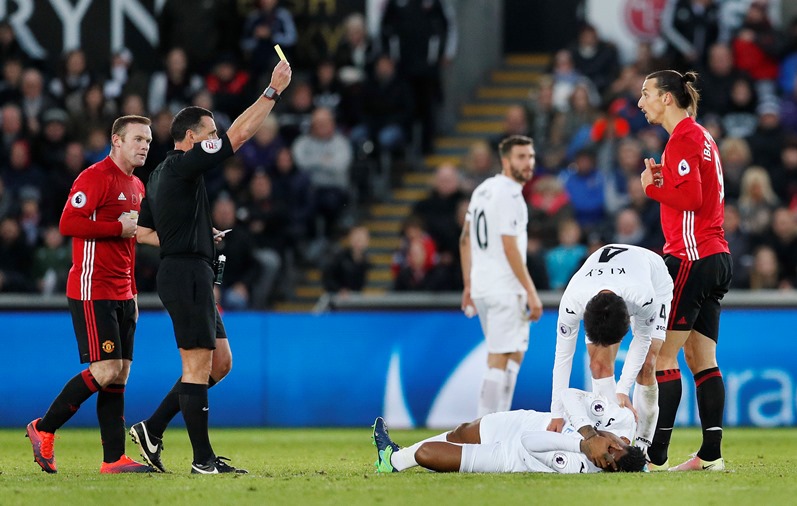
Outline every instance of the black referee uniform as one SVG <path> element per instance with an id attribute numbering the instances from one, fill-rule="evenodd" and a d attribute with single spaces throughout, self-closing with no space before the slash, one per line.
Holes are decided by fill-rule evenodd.
<path id="1" fill-rule="evenodd" d="M 185 349 L 201 348 L 216 349 L 216 338 L 226 338 L 226 333 L 216 307 L 213 290 L 215 250 L 209 201 L 203 175 L 234 154 L 230 141 L 225 134 L 217 139 L 208 139 L 196 144 L 190 151 L 171 150 L 151 174 L 147 186 L 147 195 L 142 203 L 139 224 L 157 231 L 162 259 L 157 276 L 157 291 L 172 320 L 178 348 Z"/>

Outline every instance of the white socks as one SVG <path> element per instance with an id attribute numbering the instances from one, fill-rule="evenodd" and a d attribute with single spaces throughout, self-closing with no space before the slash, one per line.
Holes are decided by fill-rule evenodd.
<path id="1" fill-rule="evenodd" d="M 500 406 L 499 407 L 498 411 L 510 411 L 518 375 L 520 368 L 520 364 L 510 359 L 507 363 L 507 367 L 505 371 L 505 379 L 504 388 Z"/>
<path id="2" fill-rule="evenodd" d="M 478 417 L 482 417 L 490 413 L 501 412 L 510 410 L 517 381 L 517 377 L 520 369 L 520 364 L 512 360 L 508 360 L 506 369 L 490 368 L 484 374 L 481 393 L 478 410 Z"/>
<path id="3" fill-rule="evenodd" d="M 605 397 L 609 400 L 617 403 L 616 386 L 616 382 L 613 376 L 599 379 L 592 378 L 592 391 Z"/>
<path id="4" fill-rule="evenodd" d="M 393 453 L 391 457 L 391 464 L 398 472 L 418 465 L 415 459 L 415 453 L 422 444 L 428 442 L 447 442 L 447 438 L 448 432 L 445 432 L 416 443 L 406 448 L 403 448 L 398 451 Z"/>
<path id="5" fill-rule="evenodd" d="M 489 368 L 484 374 L 478 410 L 478 417 L 482 417 L 491 413 L 498 412 L 501 408 L 505 389 L 506 375 L 506 371 L 495 368 Z"/>
<path id="6" fill-rule="evenodd" d="M 634 444 L 640 447 L 647 453 L 647 449 L 650 445 L 654 436 L 659 412 L 658 397 L 658 384 L 654 382 L 652 385 L 642 385 L 636 382 L 633 398 L 633 403 L 638 415 L 638 422 L 636 436 Z"/>

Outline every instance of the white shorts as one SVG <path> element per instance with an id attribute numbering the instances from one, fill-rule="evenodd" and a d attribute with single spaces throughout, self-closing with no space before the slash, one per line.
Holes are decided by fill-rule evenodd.
<path id="1" fill-rule="evenodd" d="M 526 294 L 504 294 L 500 295 L 483 297 L 473 299 L 479 318 L 489 353 L 500 353 L 527 352 L 528 346 L 530 325 L 526 315 Z"/>
<path id="2" fill-rule="evenodd" d="M 480 419 L 480 440 L 482 444 L 488 444 L 498 442 L 503 442 L 518 439 L 523 432 L 530 431 L 545 431 L 551 419 L 550 413 L 539 412 L 531 410 L 512 410 L 514 411 L 499 412 L 486 415 Z"/>
<path id="3" fill-rule="evenodd" d="M 551 419 L 550 413 L 543 413 L 530 410 L 515 410 L 490 414 L 483 417 L 480 422 L 480 438 L 481 444 L 462 444 L 462 454 L 460 472 L 469 473 L 503 473 L 526 472 L 552 472 L 549 468 L 530 456 L 523 446 L 522 441 L 522 436 L 529 431 L 545 431 Z"/>
<path id="4" fill-rule="evenodd" d="M 522 449 L 519 439 L 515 441 L 505 441 L 488 444 L 462 444 L 462 454 L 460 468 L 460 473 L 504 473 L 527 472 L 530 470 L 517 450 Z"/>
<path id="5" fill-rule="evenodd" d="M 462 444 L 462 455 L 460 472 L 477 473 L 475 472 L 492 473 L 529 472 L 528 453 L 523 449 L 521 438 L 523 433 L 530 430 L 545 430 L 551 418 L 549 413 L 542 413 L 531 410 L 515 410 L 484 415 L 480 421 L 480 438 L 481 444 Z"/>

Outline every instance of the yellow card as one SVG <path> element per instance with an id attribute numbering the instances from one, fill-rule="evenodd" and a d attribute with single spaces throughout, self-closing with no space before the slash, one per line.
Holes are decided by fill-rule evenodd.
<path id="1" fill-rule="evenodd" d="M 274 47 L 275 50 L 282 61 L 287 61 L 285 56 L 278 43 Z"/>

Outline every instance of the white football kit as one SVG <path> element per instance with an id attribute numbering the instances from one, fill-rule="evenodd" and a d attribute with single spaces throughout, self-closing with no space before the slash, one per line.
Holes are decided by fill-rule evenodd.
<path id="1" fill-rule="evenodd" d="M 503 473 L 509 472 L 592 473 L 601 471 L 580 450 L 581 436 L 576 429 L 590 424 L 597 430 L 604 430 L 632 441 L 636 426 L 633 413 L 598 394 L 574 389 L 566 389 L 562 396 L 567 422 L 561 433 L 545 431 L 552 414 L 527 410 L 519 410 L 490 414 L 482 418 L 480 424 L 480 444 L 463 444 L 460 472 L 480 472 Z"/>
<path id="2" fill-rule="evenodd" d="M 476 307 L 489 353 L 509 353 L 528 350 L 529 323 L 526 317 L 526 291 L 513 272 L 504 252 L 502 236 L 515 236 L 520 253 L 524 253 L 527 248 L 528 209 L 522 194 L 522 185 L 506 176 L 500 174 L 486 180 L 474 190 L 466 216 L 469 226 L 471 262 L 471 296 Z"/>
<path id="3" fill-rule="evenodd" d="M 573 275 L 561 298 L 557 327 L 557 339 L 553 379 L 551 413 L 556 418 L 561 418 L 563 411 L 561 393 L 568 387 L 576 345 L 576 340 L 587 303 L 602 290 L 610 290 L 625 301 L 631 321 L 632 337 L 616 392 L 628 395 L 644 362 L 652 339 L 665 339 L 667 319 L 673 295 L 673 283 L 662 258 L 653 252 L 640 247 L 622 244 L 610 244 L 599 249 L 589 256 L 582 267 Z M 592 343 L 587 335 L 586 342 Z"/>

